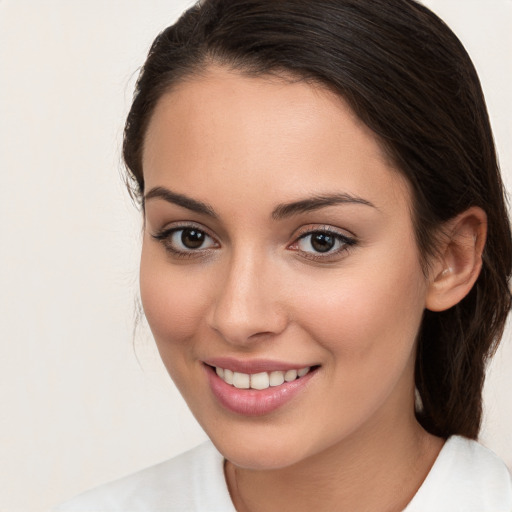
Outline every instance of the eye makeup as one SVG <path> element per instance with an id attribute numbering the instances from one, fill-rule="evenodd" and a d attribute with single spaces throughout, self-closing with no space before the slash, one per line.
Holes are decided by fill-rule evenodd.
<path id="1" fill-rule="evenodd" d="M 309 260 L 330 262 L 340 257 L 358 242 L 356 238 L 345 234 L 329 225 L 321 225 L 319 226 L 309 226 L 303 229 L 293 242 L 287 246 L 288 250 L 296 252 L 304 258 Z M 216 250 L 222 248 L 220 242 L 204 228 L 193 223 L 181 223 L 181 224 L 165 228 L 150 236 L 162 244 L 167 253 L 176 258 L 201 258 L 211 253 L 212 250 Z"/>

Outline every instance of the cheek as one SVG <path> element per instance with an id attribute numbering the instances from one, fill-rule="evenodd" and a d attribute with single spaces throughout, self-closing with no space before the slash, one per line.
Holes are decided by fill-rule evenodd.
<path id="1" fill-rule="evenodd" d="M 322 283 L 316 282 L 314 288 L 323 292 L 315 294 L 304 293 L 300 316 L 304 319 L 303 326 L 308 330 L 311 337 L 329 351 L 337 366 L 346 364 L 346 370 L 356 372 L 366 368 L 368 372 L 378 371 L 378 368 L 401 366 L 407 361 L 414 346 L 424 307 L 424 284 L 421 278 L 421 271 L 412 258 L 392 267 L 377 264 L 361 266 L 361 270 L 354 268 L 341 272 L 337 279 L 329 279 Z"/>
<path id="2" fill-rule="evenodd" d="M 353 273 L 349 276 L 340 278 L 336 284 L 326 285 L 323 295 L 310 296 L 304 304 L 303 316 L 304 320 L 303 326 L 314 340 L 326 351 L 328 363 L 324 366 L 330 389 L 335 391 L 330 397 L 326 395 L 324 400 L 330 400 L 328 407 L 340 411 L 331 418 L 333 427 L 339 431 L 339 425 L 343 424 L 350 428 L 370 418 L 393 396 L 393 400 L 408 400 L 412 389 L 415 355 L 416 337 L 423 313 L 421 294 L 418 290 L 418 281 L 416 272 L 408 273 L 402 266 L 400 282 L 382 270 L 377 272 Z M 345 423 L 347 411 L 351 411 L 352 422 Z"/>
<path id="3" fill-rule="evenodd" d="M 179 271 L 186 267 L 170 265 L 155 248 L 146 242 L 142 251 L 140 271 L 140 287 L 142 303 L 146 317 L 160 351 L 168 349 L 173 345 L 184 345 L 193 335 L 206 306 L 206 291 L 189 272 Z"/>

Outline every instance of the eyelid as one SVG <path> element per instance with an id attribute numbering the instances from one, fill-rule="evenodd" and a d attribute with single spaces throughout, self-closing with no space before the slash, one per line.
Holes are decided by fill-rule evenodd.
<path id="1" fill-rule="evenodd" d="M 327 262 L 339 259 L 345 253 L 358 243 L 357 237 L 353 233 L 347 234 L 347 230 L 342 230 L 331 225 L 322 225 L 309 225 L 301 227 L 295 237 L 293 242 L 287 248 L 293 250 L 301 254 L 302 257 L 310 260 Z M 302 251 L 298 248 L 299 241 L 315 233 L 327 233 L 335 237 L 342 242 L 342 246 L 338 249 L 332 252 L 318 253 Z"/>
<path id="2" fill-rule="evenodd" d="M 176 231 L 182 229 L 196 229 L 203 232 L 212 238 L 217 240 L 216 234 L 213 234 L 209 228 L 200 223 L 192 221 L 173 221 L 173 222 L 166 224 L 161 228 L 157 229 L 152 235 L 160 236 L 161 234 L 168 233 L 172 231 Z"/>
<path id="3" fill-rule="evenodd" d="M 339 228 L 329 224 L 307 224 L 309 225 L 302 226 L 297 230 L 294 236 L 295 240 L 315 232 L 327 232 L 334 235 L 338 235 L 344 238 L 356 240 L 357 236 L 352 232 L 346 229 Z"/>
<path id="4" fill-rule="evenodd" d="M 322 262 L 329 262 L 340 258 L 345 253 L 358 243 L 357 237 L 351 232 L 347 230 L 324 224 L 310 224 L 301 227 L 297 230 L 292 243 L 287 245 L 287 249 L 291 250 L 300 254 L 303 258 Z M 188 221 L 177 221 L 166 225 L 155 233 L 151 233 L 152 238 L 161 243 L 166 251 L 172 256 L 176 258 L 204 258 L 211 254 L 212 250 L 216 250 L 221 247 L 220 243 L 217 236 L 213 235 L 209 229 L 200 223 Z M 195 229 L 202 232 L 213 241 L 214 246 L 202 248 L 181 250 L 173 247 L 171 240 L 174 233 L 187 229 Z M 299 241 L 316 233 L 327 233 L 335 238 L 341 243 L 341 247 L 333 251 L 322 252 L 304 251 L 299 248 Z"/>
<path id="5" fill-rule="evenodd" d="M 177 221 L 167 225 L 156 232 L 151 234 L 151 237 L 162 244 L 167 252 L 173 256 L 179 258 L 198 258 L 203 257 L 213 249 L 219 248 L 220 244 L 216 236 L 211 233 L 209 229 L 199 223 L 187 221 Z M 213 241 L 215 245 L 214 247 L 210 247 L 194 249 L 182 250 L 177 249 L 172 246 L 170 241 L 174 233 L 185 230 L 187 229 L 194 229 L 203 233 Z"/>

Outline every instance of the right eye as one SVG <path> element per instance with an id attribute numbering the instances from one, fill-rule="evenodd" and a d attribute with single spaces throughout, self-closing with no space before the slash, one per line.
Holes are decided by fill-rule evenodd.
<path id="1" fill-rule="evenodd" d="M 218 247 L 218 243 L 209 235 L 204 231 L 195 227 L 178 227 L 165 230 L 152 236 L 157 240 L 161 241 L 167 251 L 177 256 L 189 256 Z"/>

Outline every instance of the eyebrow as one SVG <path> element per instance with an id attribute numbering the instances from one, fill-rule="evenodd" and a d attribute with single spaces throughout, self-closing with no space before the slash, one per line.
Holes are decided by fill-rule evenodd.
<path id="1" fill-rule="evenodd" d="M 213 208 L 206 203 L 199 201 L 193 199 L 181 194 L 173 192 L 163 187 L 154 187 L 144 196 L 143 207 L 144 210 L 146 201 L 150 199 L 157 198 L 162 199 L 168 202 L 182 207 L 198 213 L 206 215 L 213 218 L 218 218 Z"/>
<path id="2" fill-rule="evenodd" d="M 309 198 L 288 203 L 279 204 L 272 212 L 272 219 L 277 220 L 281 220 L 296 215 L 335 205 L 344 204 L 358 204 L 376 208 L 371 202 L 360 197 L 344 193 L 338 193 L 336 194 L 320 195 Z M 191 198 L 182 194 L 177 193 L 163 187 L 154 187 L 144 196 L 143 205 L 143 209 L 147 200 L 155 198 L 162 199 L 170 203 L 213 218 L 218 218 L 213 208 L 206 203 Z"/>
<path id="3" fill-rule="evenodd" d="M 272 218 L 275 220 L 280 220 L 295 215 L 308 212 L 335 205 L 344 204 L 358 204 L 376 208 L 371 202 L 359 197 L 344 193 L 336 193 L 338 194 L 321 195 L 306 199 L 279 205 L 272 211 Z"/>

